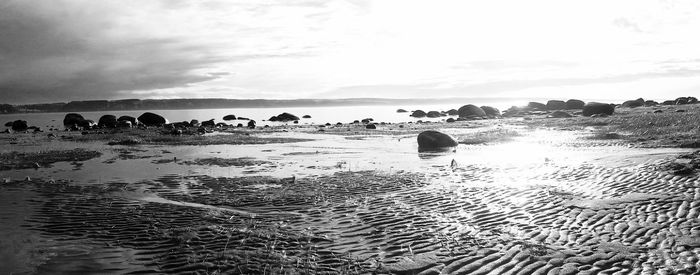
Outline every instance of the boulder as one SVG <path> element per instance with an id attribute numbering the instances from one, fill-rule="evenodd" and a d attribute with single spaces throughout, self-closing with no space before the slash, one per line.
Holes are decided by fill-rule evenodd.
<path id="1" fill-rule="evenodd" d="M 195 119 L 192 119 L 189 124 L 190 124 L 191 127 L 200 127 L 201 125 L 199 121 Z"/>
<path id="2" fill-rule="evenodd" d="M 218 123 L 217 122 L 215 126 L 219 128 L 224 128 L 229 126 L 228 124 L 221 122 Z"/>
<path id="3" fill-rule="evenodd" d="M 299 120 L 300 118 L 292 114 L 285 112 L 284 113 L 274 116 L 269 119 L 269 121 L 276 121 L 285 122 L 290 121 Z"/>
<path id="4" fill-rule="evenodd" d="M 687 104 L 697 104 L 699 102 L 697 98 L 693 97 L 688 97 L 688 101 Z"/>
<path id="5" fill-rule="evenodd" d="M 485 111 L 477 106 L 470 104 L 462 106 L 458 109 L 458 113 L 459 117 L 482 117 L 486 116 L 486 115 Z"/>
<path id="6" fill-rule="evenodd" d="M 6 128 L 7 127 L 11 127 L 12 126 L 14 122 L 12 121 L 10 121 L 4 124 Z"/>
<path id="7" fill-rule="evenodd" d="M 377 129 L 376 124 L 368 124 L 364 127 L 367 129 Z"/>
<path id="8" fill-rule="evenodd" d="M 75 113 L 70 113 L 66 114 L 63 121 L 63 125 L 67 128 L 71 128 L 78 127 L 81 122 L 85 120 L 83 116 L 79 114 Z"/>
<path id="9" fill-rule="evenodd" d="M 496 108 L 489 106 L 481 106 L 480 108 L 484 111 L 487 116 L 499 116 L 501 115 L 500 111 Z"/>
<path id="10" fill-rule="evenodd" d="M 651 100 L 648 100 L 644 102 L 644 106 L 650 107 L 651 106 L 655 106 L 659 105 L 659 103 L 655 101 Z"/>
<path id="11" fill-rule="evenodd" d="M 90 129 L 97 126 L 97 124 L 92 120 L 88 119 L 84 119 L 80 121 L 79 121 L 76 126 L 83 129 Z"/>
<path id="12" fill-rule="evenodd" d="M 229 115 L 227 115 L 223 117 L 223 120 L 227 121 L 231 120 L 235 120 L 237 119 L 235 115 L 231 114 Z"/>
<path id="13" fill-rule="evenodd" d="M 133 125 L 131 121 L 127 120 L 122 120 L 117 122 L 117 127 L 122 128 L 129 128 L 133 127 Z"/>
<path id="14" fill-rule="evenodd" d="M 529 108 L 534 110 L 538 110 L 543 111 L 547 110 L 547 106 L 545 104 L 537 102 L 529 102 L 527 106 Z"/>
<path id="15" fill-rule="evenodd" d="M 456 120 L 453 118 L 449 118 L 445 121 L 448 123 L 454 123 Z"/>
<path id="16" fill-rule="evenodd" d="M 21 120 L 16 120 L 12 122 L 11 129 L 14 131 L 26 131 L 28 128 L 27 121 Z"/>
<path id="17" fill-rule="evenodd" d="M 446 134 L 436 131 L 429 130 L 420 133 L 417 138 L 419 149 L 435 149 L 449 147 L 454 147 L 458 145 L 457 141 L 452 137 Z"/>
<path id="18" fill-rule="evenodd" d="M 132 126 L 137 124 L 137 119 L 131 116 L 120 116 L 117 120 L 117 122 L 126 121 L 132 122 L 131 123 Z"/>
<path id="19" fill-rule="evenodd" d="M 399 109 L 395 112 L 400 113 L 405 113 L 408 111 L 404 109 Z"/>
<path id="20" fill-rule="evenodd" d="M 256 123 L 255 120 L 249 120 L 247 124 L 247 127 L 251 129 L 253 129 L 256 127 Z"/>
<path id="21" fill-rule="evenodd" d="M 614 106 L 610 104 L 601 103 L 595 102 L 588 102 L 584 107 L 582 111 L 582 115 L 584 116 L 601 115 L 601 114 L 608 115 L 612 115 L 614 112 Z"/>
<path id="22" fill-rule="evenodd" d="M 630 100 L 626 101 L 621 104 L 621 107 L 630 108 L 632 108 L 641 107 L 645 105 L 645 100 L 641 98 L 639 98 L 635 100 Z"/>
<path id="23" fill-rule="evenodd" d="M 549 100 L 546 104 L 546 109 L 549 110 L 562 110 L 566 109 L 566 102 L 559 100 Z"/>
<path id="24" fill-rule="evenodd" d="M 370 118 L 364 118 L 366 119 L 362 119 L 361 122 L 364 124 L 368 124 L 374 120 Z"/>
<path id="25" fill-rule="evenodd" d="M 447 111 L 447 114 L 451 116 L 455 116 L 459 114 L 458 110 L 454 109 L 451 109 Z"/>
<path id="26" fill-rule="evenodd" d="M 309 115 L 305 115 L 301 118 L 311 118 L 311 116 Z"/>
<path id="27" fill-rule="evenodd" d="M 212 119 L 205 121 L 201 122 L 201 127 L 211 127 L 211 128 L 215 127 L 216 123 L 215 124 L 214 119 Z"/>
<path id="28" fill-rule="evenodd" d="M 419 118 L 426 117 L 427 114 L 424 111 L 420 110 L 415 110 L 415 112 L 414 110 L 410 116 L 413 117 Z"/>
<path id="29" fill-rule="evenodd" d="M 585 107 L 585 102 L 580 100 L 574 99 L 570 99 L 568 100 L 567 100 L 565 104 L 566 104 L 565 109 L 569 110 L 576 109 L 583 109 L 584 105 Z"/>
<path id="30" fill-rule="evenodd" d="M 440 117 L 443 115 L 440 112 L 436 111 L 430 111 L 425 115 L 430 118 L 435 118 Z"/>
<path id="31" fill-rule="evenodd" d="M 680 97 L 675 100 L 675 105 L 681 105 L 688 104 L 688 98 L 686 97 Z"/>
<path id="32" fill-rule="evenodd" d="M 113 115 L 102 115 L 98 121 L 98 127 L 114 128 L 117 126 L 118 120 L 117 122 L 117 117 Z"/>
<path id="33" fill-rule="evenodd" d="M 574 116 L 569 113 L 564 111 L 563 111 L 560 110 L 552 112 L 550 115 L 546 116 L 549 118 L 567 118 L 572 117 Z"/>
<path id="34" fill-rule="evenodd" d="M 668 100 L 664 101 L 660 104 L 665 105 L 675 105 L 675 102 L 677 101 L 673 100 Z"/>
<path id="35" fill-rule="evenodd" d="M 163 117 L 157 114 L 149 112 L 145 112 L 137 118 L 139 122 L 147 126 L 161 126 L 168 123 L 168 121 Z"/>

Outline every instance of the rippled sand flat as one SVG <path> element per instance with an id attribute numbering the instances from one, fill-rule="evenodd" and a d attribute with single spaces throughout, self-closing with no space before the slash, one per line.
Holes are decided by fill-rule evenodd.
<path id="1" fill-rule="evenodd" d="M 3 263 L 15 272 L 119 274 L 128 273 L 339 274 L 397 273 L 404 274 L 693 274 L 700 270 L 700 179 L 697 174 L 677 175 L 664 168 L 687 149 L 635 149 L 614 141 L 605 144 L 582 139 L 579 132 L 523 131 L 521 136 L 508 142 L 482 145 L 460 145 L 455 152 L 418 154 L 413 136 L 374 136 L 348 139 L 344 136 L 289 134 L 316 140 L 289 144 L 176 147 L 119 147 L 79 166 L 58 163 L 50 168 L 7 171 L 2 175 L 10 180 L 0 186 L 0 215 Z M 442 130 L 457 135 L 464 130 L 447 128 Z M 22 179 L 27 174 L 33 175 L 28 181 Z"/>

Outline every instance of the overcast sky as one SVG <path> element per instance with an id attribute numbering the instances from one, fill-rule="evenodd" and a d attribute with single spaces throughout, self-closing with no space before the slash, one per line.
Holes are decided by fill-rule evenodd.
<path id="1" fill-rule="evenodd" d="M 556 0 L 413 1 L 409 0 L 282 0 L 278 1 L 188 0 L 3 0 L 0 8 L 0 103 L 26 103 L 97 99 L 218 97 L 239 98 L 448 97 L 520 97 L 633 99 L 638 97 L 664 99 L 700 93 L 700 1 L 642 0 L 617 1 L 607 0 L 566 1 Z"/>

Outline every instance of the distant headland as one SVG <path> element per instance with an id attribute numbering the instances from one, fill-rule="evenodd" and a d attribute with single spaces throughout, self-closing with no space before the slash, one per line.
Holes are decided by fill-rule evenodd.
<path id="1" fill-rule="evenodd" d="M 131 110 L 166 110 L 189 109 L 212 109 L 235 108 L 267 108 L 290 107 L 322 107 L 345 106 L 392 105 L 402 104 L 407 105 L 414 105 L 447 104 L 464 101 L 510 101 L 519 100 L 519 98 L 425 98 L 418 99 L 414 98 L 404 99 L 378 98 L 355 98 L 333 99 L 236 99 L 214 98 L 191 98 L 189 99 L 138 99 L 104 100 L 74 101 L 58 103 L 27 104 L 21 105 L 0 104 L 0 114 L 17 113 L 48 112 L 108 111 Z"/>

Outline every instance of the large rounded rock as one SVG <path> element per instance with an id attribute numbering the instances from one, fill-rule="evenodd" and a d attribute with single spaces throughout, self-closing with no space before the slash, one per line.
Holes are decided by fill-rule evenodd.
<path id="1" fill-rule="evenodd" d="M 116 116 L 112 115 L 103 115 L 98 121 L 98 126 L 100 127 L 115 128 L 117 125 L 118 121 Z"/>
<path id="2" fill-rule="evenodd" d="M 256 126 L 256 121 L 254 120 L 249 120 L 247 124 L 247 127 L 251 129 L 254 129 Z"/>
<path id="3" fill-rule="evenodd" d="M 269 119 L 269 121 L 277 121 L 284 122 L 291 121 L 300 120 L 300 118 L 292 114 L 285 112 L 284 113 L 274 116 Z"/>
<path id="4" fill-rule="evenodd" d="M 443 115 L 440 112 L 436 111 L 430 111 L 425 115 L 429 118 L 435 118 L 440 117 Z"/>
<path id="5" fill-rule="evenodd" d="M 566 109 L 566 102 L 559 100 L 549 100 L 546 104 L 547 111 L 548 110 L 561 110 Z"/>
<path id="6" fill-rule="evenodd" d="M 163 117 L 157 114 L 149 112 L 145 112 L 137 118 L 139 122 L 147 126 L 161 126 L 168 123 L 168 121 Z"/>
<path id="7" fill-rule="evenodd" d="M 547 110 L 547 106 L 545 104 L 537 102 L 529 102 L 527 106 L 529 108 L 534 110 L 538 110 L 543 111 Z"/>
<path id="8" fill-rule="evenodd" d="M 454 109 L 451 109 L 447 111 L 447 114 L 451 116 L 455 116 L 459 114 L 458 110 Z"/>
<path id="9" fill-rule="evenodd" d="M 12 123 L 11 127 L 13 131 L 26 131 L 28 128 L 27 121 L 21 120 L 16 120 Z"/>
<path id="10" fill-rule="evenodd" d="M 427 114 L 424 111 L 420 110 L 415 110 L 415 112 L 414 110 L 410 116 L 413 117 L 419 118 L 426 117 Z"/>
<path id="11" fill-rule="evenodd" d="M 568 100 L 567 100 L 565 104 L 566 104 L 565 109 L 569 110 L 576 109 L 583 109 L 584 105 L 585 107 L 585 102 L 580 100 L 574 99 L 570 99 Z"/>
<path id="12" fill-rule="evenodd" d="M 403 109 L 397 109 L 397 111 L 395 112 L 400 113 L 404 113 L 409 112 L 407 110 Z"/>
<path id="13" fill-rule="evenodd" d="M 645 105 L 645 100 L 641 98 L 639 98 L 635 100 L 630 100 L 626 101 L 621 104 L 621 107 L 630 108 L 632 108 L 641 107 Z"/>
<path id="14" fill-rule="evenodd" d="M 584 107 L 582 111 L 582 115 L 586 116 L 590 116 L 598 114 L 612 115 L 614 112 L 614 106 L 610 104 L 601 103 L 595 102 L 588 102 Z"/>
<path id="15" fill-rule="evenodd" d="M 484 111 L 487 116 L 500 116 L 501 114 L 501 112 L 496 108 L 489 106 L 481 106 L 480 108 Z"/>
<path id="16" fill-rule="evenodd" d="M 425 131 L 420 133 L 417 138 L 419 149 L 436 149 L 448 147 L 454 147 L 458 145 L 457 141 L 449 135 L 436 131 L 428 130 L 430 131 Z"/>
<path id="17" fill-rule="evenodd" d="M 209 119 L 211 120 L 203 121 L 201 123 L 201 127 L 207 127 L 212 128 L 216 127 L 216 123 L 215 123 L 214 119 Z"/>
<path id="18" fill-rule="evenodd" d="M 229 115 L 227 115 L 223 117 L 223 120 L 228 121 L 232 120 L 236 120 L 237 119 L 235 115 L 231 114 Z"/>
<path id="19" fill-rule="evenodd" d="M 368 124 L 364 127 L 367 129 L 377 129 L 377 128 L 376 124 L 372 123 L 370 124 Z"/>
<path id="20" fill-rule="evenodd" d="M 66 114 L 63 121 L 63 125 L 67 128 L 71 128 L 76 127 L 83 121 L 85 120 L 83 116 L 79 114 L 75 113 L 70 113 Z"/>
<path id="21" fill-rule="evenodd" d="M 470 104 L 462 106 L 458 109 L 458 113 L 459 117 L 482 117 L 486 116 L 486 115 L 485 111 L 477 106 Z"/>
<path id="22" fill-rule="evenodd" d="M 130 122 L 132 126 L 135 126 L 137 123 L 137 119 L 135 117 L 129 116 L 119 116 L 121 117 L 117 118 L 117 122 L 128 121 Z"/>

